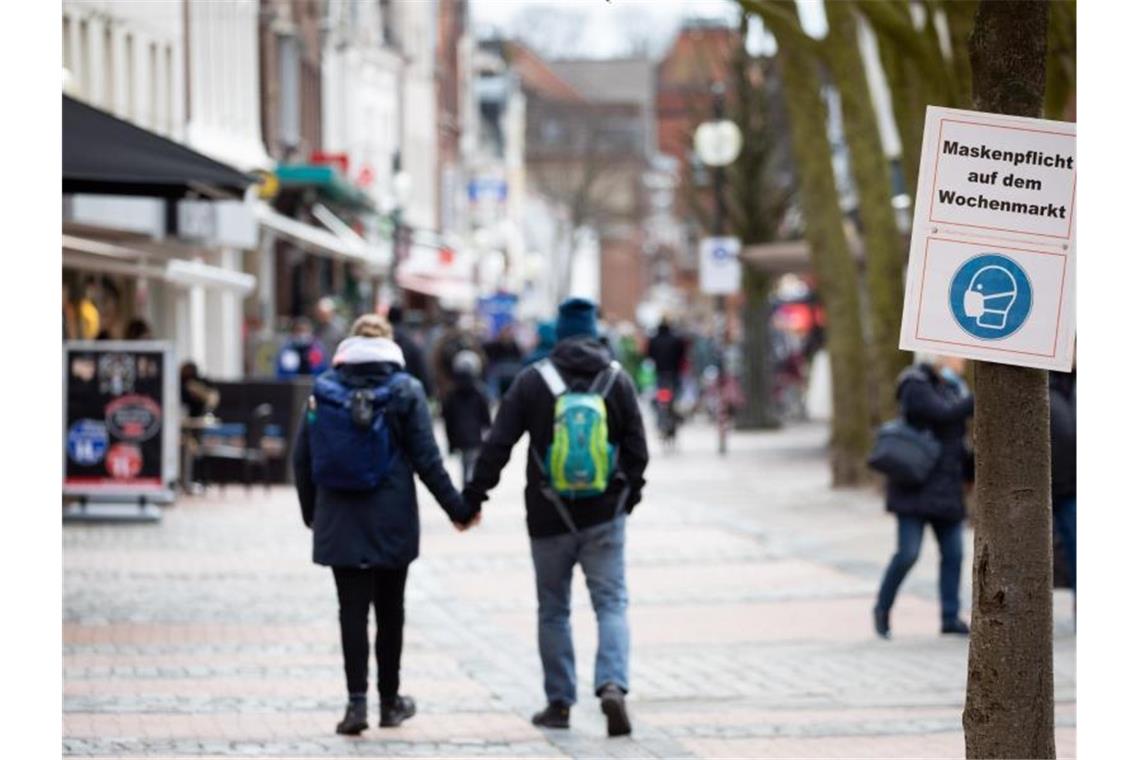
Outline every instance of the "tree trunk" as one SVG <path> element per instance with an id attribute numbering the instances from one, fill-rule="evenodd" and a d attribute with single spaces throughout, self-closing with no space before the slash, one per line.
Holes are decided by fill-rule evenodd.
<path id="1" fill-rule="evenodd" d="M 967 758 L 1055 758 L 1054 719 L 1052 587 L 1052 525 L 1050 481 L 1049 411 L 1046 373 L 1040 370 L 978 362 L 975 371 L 977 397 L 975 427 L 977 463 L 972 633 L 970 638 L 967 693 L 963 719 Z M 975 108 L 982 111 L 1040 117 L 1044 94 L 1048 4 L 1027 0 L 982 0 L 971 39 L 971 59 Z"/>
<path id="2" fill-rule="evenodd" d="M 948 0 L 940 5 L 946 16 L 952 56 L 952 68 L 959 107 L 968 108 L 972 86 L 972 78 L 969 57 L 969 36 L 972 30 L 977 6 L 977 0 Z"/>
<path id="3" fill-rule="evenodd" d="M 867 377 L 864 340 L 855 265 L 844 231 L 831 160 L 831 149 L 825 133 L 826 115 L 815 58 L 802 39 L 798 26 L 792 30 L 776 24 L 768 25 L 777 38 L 797 174 L 800 199 L 813 265 L 827 313 L 827 345 L 830 357 L 832 412 L 831 466 L 833 486 L 859 484 L 866 476 L 865 459 L 870 445 L 869 413 L 866 393 Z M 792 0 L 773 3 L 795 18 L 796 8 Z"/>
<path id="4" fill-rule="evenodd" d="M 771 277 L 746 265 L 743 276 L 744 304 L 744 343 L 742 375 L 744 406 L 737 422 L 738 429 L 746 430 L 773 429 L 780 427 L 780 422 L 771 412 L 772 380 L 769 344 L 769 298 L 771 287 Z"/>
<path id="5" fill-rule="evenodd" d="M 828 0 L 826 7 L 830 32 L 825 47 L 829 66 L 841 99 L 844 130 L 858 194 L 866 256 L 866 271 L 876 383 L 874 417 L 878 422 L 892 418 L 896 410 L 894 380 L 910 362 L 910 355 L 898 349 L 903 302 L 903 260 L 901 240 L 890 199 L 892 194 L 889 169 L 879 135 L 878 126 L 857 40 L 855 9 L 850 3 Z"/>
<path id="6" fill-rule="evenodd" d="M 901 165 L 907 193 L 913 200 L 918 175 L 924 119 L 924 109 L 921 103 L 922 88 L 916 68 L 898 48 L 897 43 L 881 33 L 877 36 L 880 56 L 891 97 L 892 109 L 901 144 Z"/>

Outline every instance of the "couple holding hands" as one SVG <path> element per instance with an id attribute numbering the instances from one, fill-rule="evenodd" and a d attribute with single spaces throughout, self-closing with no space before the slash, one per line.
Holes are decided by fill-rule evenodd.
<path id="1" fill-rule="evenodd" d="M 523 433 L 529 436 L 525 501 L 538 604 L 538 641 L 547 705 L 532 718 L 536 726 L 568 729 L 571 706 L 576 702 L 576 673 L 570 623 L 570 592 L 574 565 L 582 566 L 599 628 L 594 685 L 612 737 L 632 732 L 624 695 L 629 691 L 629 635 L 624 553 L 626 517 L 640 500 L 649 455 L 635 386 L 599 339 L 596 305 L 586 299 L 569 299 L 560 306 L 556 329 L 558 341 L 549 357 L 521 372 L 504 397 L 466 487 L 459 493 L 450 480 L 434 437 L 429 407 L 421 384 L 404 371 L 404 358 L 384 317 L 363 315 L 337 350 L 330 369 L 316 380 L 294 451 L 295 480 L 304 521 L 313 533 L 313 562 L 333 568 L 349 704 L 336 732 L 353 736 L 367 728 L 368 615 L 374 605 L 377 619 L 376 650 L 382 727 L 396 727 L 416 713 L 414 700 L 399 693 L 407 569 L 419 552 L 419 520 L 414 478 L 417 474 L 459 530 L 466 530 L 480 522 L 482 506 Z"/>

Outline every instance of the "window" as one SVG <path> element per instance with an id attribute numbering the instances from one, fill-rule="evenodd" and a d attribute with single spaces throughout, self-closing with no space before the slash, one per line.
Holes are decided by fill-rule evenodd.
<path id="1" fill-rule="evenodd" d="M 128 32 L 125 36 L 124 58 L 126 85 L 125 89 L 126 103 L 126 118 L 133 121 L 136 117 L 136 64 L 134 50 L 134 36 Z"/>
<path id="2" fill-rule="evenodd" d="M 89 26 L 87 21 L 81 21 L 79 25 L 79 58 L 77 63 L 80 93 L 85 97 L 89 97 L 91 88 L 90 54 Z"/>
<path id="3" fill-rule="evenodd" d="M 148 124 L 153 129 L 157 129 L 159 123 L 160 105 L 158 51 L 157 44 L 153 42 L 148 45 L 148 69 L 149 103 Z"/>
<path id="4" fill-rule="evenodd" d="M 63 55 L 63 66 L 74 75 L 71 39 L 71 19 L 67 16 L 63 16 L 63 43 L 62 47 Z"/>
<path id="5" fill-rule="evenodd" d="M 112 26 L 108 23 L 104 29 L 103 52 L 103 71 L 104 77 L 103 102 L 105 109 L 112 112 L 116 110 L 115 96 L 116 92 L 115 81 L 117 73 L 115 64 L 114 35 Z"/>
<path id="6" fill-rule="evenodd" d="M 172 46 L 167 44 L 164 52 L 163 103 L 163 130 L 170 135 L 174 129 L 174 74 L 173 51 Z"/>
<path id="7" fill-rule="evenodd" d="M 279 95 L 279 127 L 278 140 L 283 148 L 295 148 L 300 143 L 301 89 L 300 64 L 300 49 L 298 37 L 291 35 L 283 35 L 278 37 Z"/>

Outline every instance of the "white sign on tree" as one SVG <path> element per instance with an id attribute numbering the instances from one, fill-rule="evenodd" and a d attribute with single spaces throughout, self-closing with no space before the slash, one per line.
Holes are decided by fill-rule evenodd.
<path id="1" fill-rule="evenodd" d="M 741 265 L 739 259 L 741 244 L 737 237 L 711 237 L 700 240 L 699 278 L 700 288 L 703 293 L 717 295 L 730 295 L 738 292 L 741 286 Z"/>
<path id="2" fill-rule="evenodd" d="M 927 108 L 899 347 L 1001 363 L 1067 371 L 1071 369 L 1075 331 L 1075 124 L 937 107 Z"/>

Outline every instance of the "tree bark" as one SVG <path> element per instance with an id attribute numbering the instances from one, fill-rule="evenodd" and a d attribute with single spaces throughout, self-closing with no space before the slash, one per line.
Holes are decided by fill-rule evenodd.
<path id="1" fill-rule="evenodd" d="M 742 377 L 744 405 L 737 422 L 737 428 L 745 430 L 772 429 L 780 427 L 780 422 L 771 412 L 772 378 L 769 344 L 770 333 L 769 310 L 769 297 L 771 289 L 771 276 L 746 265 L 743 276 L 744 303 L 743 308 L 744 343 Z"/>
<path id="2" fill-rule="evenodd" d="M 853 485 L 864 480 L 867 474 L 865 462 L 870 442 L 866 356 L 855 265 L 844 231 L 831 160 L 831 149 L 825 133 L 826 116 L 815 57 L 798 24 L 794 0 L 781 0 L 756 6 L 777 39 L 797 174 L 800 198 L 813 265 L 827 313 L 828 327 L 827 345 L 831 361 L 832 407 L 831 434 L 831 466 L 833 486 Z M 770 5 L 792 16 L 792 23 L 771 18 L 764 12 Z"/>
<path id="3" fill-rule="evenodd" d="M 1045 371 L 979 362 L 975 368 L 976 396 L 975 432 L 977 463 L 972 633 L 970 638 L 967 692 L 963 721 L 967 758 L 1055 758 L 1052 611 L 1052 531 L 1048 391 Z M 981 0 L 971 41 L 974 105 L 977 110 L 1039 118 L 1043 106 L 1049 4 L 1030 0 Z"/>
<path id="4" fill-rule="evenodd" d="M 896 414 L 895 379 L 910 362 L 910 355 L 898 349 L 899 335 L 903 304 L 903 251 L 891 199 L 891 181 L 857 39 L 855 9 L 850 3 L 829 0 L 826 4 L 829 34 L 824 50 L 840 97 L 845 135 L 858 194 L 866 256 L 866 271 L 876 385 L 873 416 L 880 423 Z"/>

